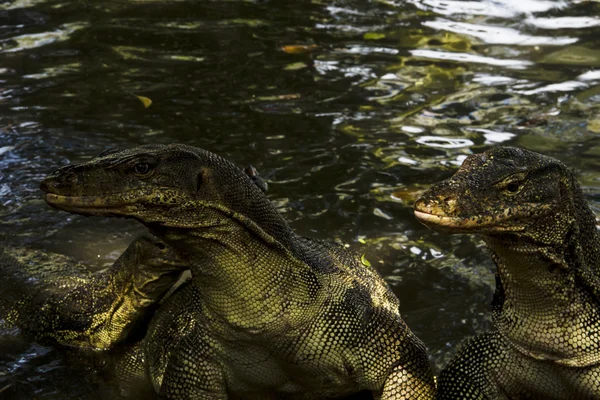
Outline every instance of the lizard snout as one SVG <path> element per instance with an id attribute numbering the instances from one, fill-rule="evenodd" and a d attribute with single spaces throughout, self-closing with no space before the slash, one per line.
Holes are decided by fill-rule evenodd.
<path id="1" fill-rule="evenodd" d="M 61 194 L 65 191 L 67 191 L 80 183 L 78 176 L 73 170 L 73 166 L 68 166 L 62 168 L 45 178 L 40 184 L 40 189 L 46 193 L 50 193 Z"/>
<path id="2" fill-rule="evenodd" d="M 438 196 L 429 198 L 423 197 L 419 199 L 415 202 L 414 209 L 417 211 L 428 214 L 440 216 L 453 216 L 456 212 L 457 200 L 455 196 L 438 195 Z"/>

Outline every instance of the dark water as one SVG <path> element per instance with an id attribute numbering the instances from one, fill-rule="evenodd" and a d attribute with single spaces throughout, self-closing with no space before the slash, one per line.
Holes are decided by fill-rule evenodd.
<path id="1" fill-rule="evenodd" d="M 516 145 L 556 156 L 576 169 L 593 208 L 600 208 L 600 3 L 593 1 L 509 0 L 485 1 L 422 0 L 257 1 L 70 1 L 18 0 L 0 2 L 0 234 L 11 234 L 11 241 L 71 255 L 96 268 L 111 263 L 142 228 L 131 221 L 81 217 L 50 210 L 41 199 L 38 184 L 46 174 L 67 163 L 89 159 L 108 147 L 178 142 L 206 148 L 242 165 L 253 163 L 270 182 L 269 195 L 299 234 L 339 240 L 364 253 L 393 286 L 401 300 L 403 315 L 412 329 L 427 343 L 433 362 L 441 366 L 462 339 L 489 326 L 488 312 L 493 286 L 492 265 L 477 238 L 436 234 L 419 225 L 412 216 L 411 203 L 418 191 L 450 175 L 466 156 L 498 144 Z M 98 387 L 93 374 L 60 352 L 23 341 L 13 330 L 0 329 L 0 398 L 93 398 Z M 153 101 L 147 109 L 138 95 Z"/>

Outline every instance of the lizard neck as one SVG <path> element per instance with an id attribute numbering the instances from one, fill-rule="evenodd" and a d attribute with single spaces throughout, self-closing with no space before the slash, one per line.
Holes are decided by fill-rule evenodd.
<path id="1" fill-rule="evenodd" d="M 230 219 L 215 228 L 168 229 L 160 234 L 165 241 L 180 251 L 190 264 L 193 282 L 199 289 L 203 309 L 212 321 L 212 325 L 230 332 L 277 335 L 286 330 L 302 325 L 304 318 L 315 314 L 323 300 L 320 288 L 326 282 L 326 278 L 296 255 L 300 251 L 281 244 L 279 240 L 249 227 L 240 221 Z M 285 239 L 293 245 L 293 233 Z"/>
<path id="2" fill-rule="evenodd" d="M 594 257 L 594 246 L 598 246 L 596 232 L 584 242 L 589 248 L 586 253 L 581 246 L 581 235 L 575 224 L 558 243 L 544 244 L 526 237 L 509 235 L 489 236 L 485 238 L 497 268 L 498 280 L 493 305 L 493 320 L 496 327 L 518 350 L 538 359 L 552 360 L 565 365 L 582 366 L 600 363 L 600 341 L 589 338 L 600 336 L 600 306 L 596 291 L 584 275 L 587 271 L 586 262 Z"/>

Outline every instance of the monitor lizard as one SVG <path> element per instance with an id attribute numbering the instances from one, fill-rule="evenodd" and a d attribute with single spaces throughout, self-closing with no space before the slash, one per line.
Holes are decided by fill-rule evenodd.
<path id="1" fill-rule="evenodd" d="M 499 147 L 468 157 L 452 177 L 430 187 L 414 205 L 416 218 L 431 229 L 453 233 L 481 234 L 497 267 L 497 283 L 492 306 L 493 329 L 476 336 L 465 343 L 438 378 L 438 399 L 585 399 L 600 398 L 600 243 L 595 216 L 588 206 L 574 173 L 558 160 L 531 151 L 508 147 Z"/>
<path id="2" fill-rule="evenodd" d="M 340 246 L 297 235 L 248 175 L 232 163 L 208 151 L 185 145 L 148 145 L 106 153 L 88 162 L 63 167 L 45 179 L 41 185 L 46 202 L 55 208 L 84 215 L 134 218 L 167 243 L 191 266 L 192 294 L 181 319 L 165 324 L 176 328 L 172 342 L 164 343 L 164 336 L 152 343 L 152 325 L 141 348 L 146 372 L 155 370 L 153 362 L 157 354 L 147 350 L 159 346 L 168 347 L 163 372 L 150 377 L 161 397 L 172 399 L 278 398 L 299 399 L 335 398 L 364 390 L 371 391 L 376 399 L 432 398 L 435 390 L 431 370 L 424 345 L 410 330 L 401 318 L 397 299 L 376 271 L 362 263 L 359 257 Z"/>

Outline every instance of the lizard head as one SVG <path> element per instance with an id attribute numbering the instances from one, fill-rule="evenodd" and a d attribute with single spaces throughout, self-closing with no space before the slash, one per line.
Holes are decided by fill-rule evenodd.
<path id="1" fill-rule="evenodd" d="M 254 169 L 253 178 L 232 163 L 208 151 L 181 144 L 165 145 L 145 145 L 129 149 L 108 151 L 89 161 L 64 167 L 49 175 L 41 184 L 45 201 L 54 208 L 85 215 L 112 216 L 134 218 L 152 228 L 196 228 L 208 230 L 222 226 L 227 219 L 242 218 L 256 223 L 260 220 L 264 231 L 286 224 L 258 186 Z"/>
<path id="2" fill-rule="evenodd" d="M 131 260 L 123 262 L 125 268 L 129 268 L 132 272 L 133 285 L 137 294 L 142 296 L 146 299 L 156 299 L 166 293 L 179 278 L 182 273 L 190 268 L 189 264 L 182 260 L 172 248 L 157 238 L 149 235 L 143 235 L 132 242 L 122 257 L 126 258 L 131 255 Z"/>
<path id="3" fill-rule="evenodd" d="M 414 209 L 416 218 L 425 225 L 435 229 L 453 232 L 475 232 L 491 234 L 518 232 L 544 226 L 543 220 L 557 222 L 557 215 L 562 213 L 560 220 L 569 217 L 567 214 L 573 207 L 564 207 L 565 203 L 571 201 L 574 186 L 578 187 L 572 172 L 557 160 L 543 155 L 522 149 L 507 147 L 497 147 L 480 154 L 473 154 L 465 160 L 459 170 L 450 178 L 432 186 L 415 202 Z"/>

